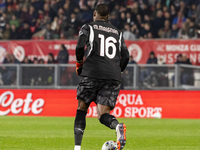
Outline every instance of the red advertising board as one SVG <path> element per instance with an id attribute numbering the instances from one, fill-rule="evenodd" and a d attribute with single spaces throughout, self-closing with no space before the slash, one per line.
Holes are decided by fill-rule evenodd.
<path id="1" fill-rule="evenodd" d="M 127 46 L 131 55 L 133 55 L 136 61 L 137 62 L 141 64 L 145 64 L 149 56 L 150 51 L 154 51 L 158 59 L 162 58 L 166 64 L 172 64 L 176 61 L 178 54 L 180 54 L 187 55 L 188 59 L 189 57 L 191 61 L 194 65 L 199 65 L 200 63 L 200 40 L 160 40 L 156 39 L 154 40 L 150 40 L 130 41 L 126 41 Z"/>
<path id="2" fill-rule="evenodd" d="M 121 90 L 117 102 L 115 109 L 111 112 L 117 117 L 132 118 L 150 118 L 155 117 L 155 114 L 159 113 L 162 118 L 196 118 L 200 119 L 200 91 L 141 91 Z M 57 116 L 74 117 L 76 112 L 77 105 L 76 94 L 76 90 L 0 90 L 0 116 L 6 115 L 35 116 Z M 96 106 L 93 102 L 92 105 L 89 107 L 87 117 L 97 117 Z"/>
<path id="3" fill-rule="evenodd" d="M 151 51 L 154 51 L 158 59 L 162 58 L 166 64 L 173 64 L 176 60 L 178 54 L 184 54 L 188 56 L 193 64 L 200 64 L 200 40 L 160 40 L 155 39 L 151 40 L 129 41 L 125 41 L 128 48 L 129 52 L 134 58 L 137 63 L 141 64 L 145 64 L 148 58 Z M 18 60 L 21 61 L 23 60 L 24 56 L 28 56 L 31 60 L 35 57 L 41 58 L 47 61 L 48 57 L 47 58 L 48 53 L 53 53 L 55 57 L 57 57 L 59 50 L 59 48 L 60 44 L 64 44 L 68 50 L 70 55 L 69 58 L 69 63 L 75 63 L 76 59 L 75 54 L 75 50 L 77 41 L 75 40 L 65 40 L 41 41 L 33 40 L 31 41 L 1 41 L 0 44 L 0 63 L 2 62 L 6 54 L 6 52 L 13 53 Z"/>
<path id="4" fill-rule="evenodd" d="M 29 59 L 33 60 L 34 57 L 36 57 L 39 59 L 41 58 L 45 60 L 46 63 L 48 59 L 48 53 L 53 53 L 56 59 L 60 49 L 60 44 L 64 44 L 68 51 L 70 56 L 69 57 L 69 63 L 75 63 L 76 59 L 75 54 L 75 50 L 77 41 L 73 40 L 60 40 L 54 41 L 56 40 L 50 41 L 30 41 L 32 40 L 22 41 L 19 40 L 15 41 L 6 41 L 0 42 L 0 64 L 2 61 L 6 54 L 6 52 L 8 52 L 15 55 L 16 58 L 20 61 L 22 61 L 26 55 Z"/>

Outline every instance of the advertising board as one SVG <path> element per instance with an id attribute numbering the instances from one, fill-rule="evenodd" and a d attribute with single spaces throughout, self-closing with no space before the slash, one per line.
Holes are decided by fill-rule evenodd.
<path id="1" fill-rule="evenodd" d="M 184 54 L 188 56 L 189 57 L 193 65 L 199 65 L 200 63 L 200 40 L 141 40 L 137 41 L 125 41 L 126 44 L 130 54 L 138 64 L 146 64 L 148 58 L 151 51 L 154 51 L 158 59 L 162 59 L 166 64 L 174 64 L 177 58 L 178 54 Z M 16 41 L 1 41 L 0 44 L 0 63 L 3 62 L 4 57 L 6 56 L 6 52 L 8 52 L 15 55 L 15 57 L 21 62 L 25 58 L 23 57 L 28 56 L 29 59 L 33 60 L 34 57 L 37 57 L 39 59 L 43 59 L 46 63 L 48 58 L 48 54 L 50 53 L 54 54 L 55 59 L 56 59 L 60 49 L 60 44 L 64 44 L 67 49 L 69 53 L 69 63 L 75 63 L 76 61 L 75 52 L 77 41 L 75 40 L 60 40 L 44 41 L 46 40 L 40 41 L 36 40 L 24 41 L 18 40 Z"/>
<path id="2" fill-rule="evenodd" d="M 169 118 L 200 118 L 200 91 L 141 91 L 125 90 L 121 90 L 117 100 L 116 107 L 111 113 L 117 117 L 128 118 L 152 118 L 156 117 Z M 25 90 L 19 89 L 21 90 L 0 90 L 0 116 L 10 115 L 31 116 L 50 116 L 71 117 L 75 116 L 78 103 L 76 99 L 76 90 L 39 90 L 33 89 Z M 87 117 L 97 117 L 96 104 L 92 103 L 88 110 Z M 161 116 L 156 116 L 157 113 Z"/>

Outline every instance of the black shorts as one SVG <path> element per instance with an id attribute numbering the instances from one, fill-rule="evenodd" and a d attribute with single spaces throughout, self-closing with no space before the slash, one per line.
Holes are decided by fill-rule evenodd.
<path id="1" fill-rule="evenodd" d="M 120 81 L 114 80 L 97 79 L 88 77 L 83 77 L 78 86 L 77 91 L 77 99 L 83 100 L 86 104 L 90 104 L 93 101 L 97 104 L 105 105 L 111 107 L 112 110 L 115 106 L 118 94 L 119 94 L 121 84 Z"/>

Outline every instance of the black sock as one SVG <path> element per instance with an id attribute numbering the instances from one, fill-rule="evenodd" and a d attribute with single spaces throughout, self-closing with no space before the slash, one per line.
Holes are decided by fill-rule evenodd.
<path id="1" fill-rule="evenodd" d="M 78 110 L 77 111 L 76 116 L 74 124 L 74 133 L 75 145 L 81 145 L 83 135 L 86 124 L 86 116 L 87 112 L 86 111 Z"/>
<path id="2" fill-rule="evenodd" d="M 102 115 L 101 114 L 100 121 L 101 123 L 108 127 L 112 129 L 115 129 L 116 127 L 119 123 L 118 121 L 114 116 L 107 113 L 106 113 Z"/>

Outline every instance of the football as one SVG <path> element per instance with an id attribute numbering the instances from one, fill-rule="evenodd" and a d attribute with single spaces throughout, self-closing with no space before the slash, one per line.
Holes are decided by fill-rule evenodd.
<path id="1" fill-rule="evenodd" d="M 160 119 L 162 116 L 163 115 L 159 112 L 157 112 L 153 114 L 154 118 L 156 118 Z"/>
<path id="2" fill-rule="evenodd" d="M 110 140 L 111 141 L 107 141 L 103 144 L 102 149 L 103 150 L 117 150 L 117 142 Z"/>

